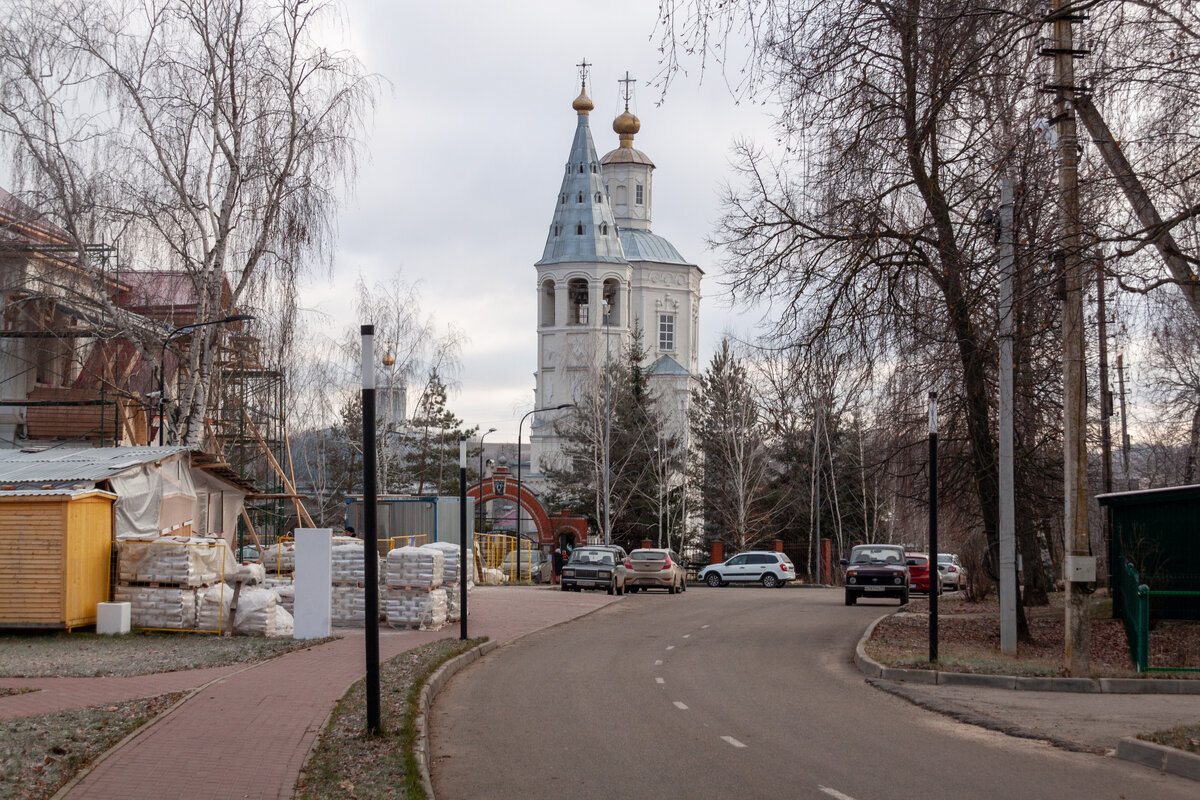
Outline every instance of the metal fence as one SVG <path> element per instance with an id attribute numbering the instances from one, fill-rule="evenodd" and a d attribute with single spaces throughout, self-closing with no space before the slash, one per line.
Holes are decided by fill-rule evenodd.
<path id="1" fill-rule="evenodd" d="M 1191 598 L 1200 603 L 1200 591 L 1168 590 L 1152 590 L 1141 581 L 1137 571 L 1130 562 L 1125 562 L 1120 578 L 1121 584 L 1120 600 L 1117 610 L 1124 624 L 1132 661 L 1139 672 L 1200 672 L 1200 637 L 1195 635 L 1173 636 L 1179 626 L 1195 627 L 1194 623 L 1181 621 L 1161 622 L 1156 630 L 1151 629 L 1151 606 L 1154 598 Z"/>

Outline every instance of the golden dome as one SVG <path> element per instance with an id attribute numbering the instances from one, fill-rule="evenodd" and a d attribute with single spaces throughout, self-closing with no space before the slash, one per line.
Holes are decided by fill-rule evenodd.
<path id="1" fill-rule="evenodd" d="M 622 114 L 615 119 L 612 125 L 613 131 L 620 135 L 633 135 L 639 132 L 640 128 L 640 120 L 627 109 Z"/>
<path id="2" fill-rule="evenodd" d="M 586 86 L 581 86 L 581 91 L 579 96 L 572 102 L 572 108 L 580 114 L 587 114 L 594 109 L 594 104 L 590 99 L 586 93 Z"/>

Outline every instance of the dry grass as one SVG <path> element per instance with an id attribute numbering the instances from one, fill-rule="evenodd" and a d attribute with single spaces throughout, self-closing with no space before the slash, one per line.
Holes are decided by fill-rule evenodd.
<path id="1" fill-rule="evenodd" d="M 328 798 L 424 798 L 413 749 L 419 692 L 425 680 L 444 662 L 484 641 L 480 639 L 471 640 L 443 639 L 398 655 L 380 666 L 382 734 L 368 738 L 365 732 L 365 683 L 361 680 L 355 683 L 339 701 L 296 785 L 294 796 L 303 800 L 324 800 Z"/>
<path id="2" fill-rule="evenodd" d="M 43 715 L 0 720 L 0 800 L 40 800 L 51 796 L 81 770 L 132 731 L 175 703 L 183 692 L 111 705 L 72 710 Z"/>
<path id="3" fill-rule="evenodd" d="M 153 632 L 136 632 L 123 636 L 109 636 L 78 632 L 53 632 L 29 634 L 0 633 L 0 677 L 125 677 L 171 671 L 223 666 L 263 661 L 294 650 L 313 646 L 315 642 L 246 636 L 230 637 L 202 634 Z"/>
<path id="4" fill-rule="evenodd" d="M 936 667 L 941 670 L 987 674 L 1054 677 L 1064 675 L 1063 640 L 1063 600 L 1061 595 L 1053 596 L 1051 606 L 1027 609 L 1031 639 L 1019 643 L 1017 657 L 1004 656 L 1000 651 L 999 612 L 996 598 L 974 604 L 953 594 L 939 599 L 939 659 Z M 887 666 L 913 668 L 931 668 L 928 658 L 928 599 L 914 599 L 907 609 L 881 621 L 867 647 L 868 655 Z M 1105 597 L 1093 597 L 1091 628 L 1091 660 L 1093 677 L 1135 677 L 1122 622 L 1111 618 L 1111 603 Z M 1161 626 L 1154 636 L 1185 642 L 1200 638 L 1200 623 L 1172 623 Z M 1187 677 L 1189 673 L 1155 673 L 1163 677 Z M 1196 666 L 1182 663 L 1164 663 L 1163 666 Z"/>
<path id="5" fill-rule="evenodd" d="M 1138 738 L 1162 745 L 1176 748 L 1200 755 L 1200 724 L 1180 726 L 1147 734 L 1140 734 Z"/>

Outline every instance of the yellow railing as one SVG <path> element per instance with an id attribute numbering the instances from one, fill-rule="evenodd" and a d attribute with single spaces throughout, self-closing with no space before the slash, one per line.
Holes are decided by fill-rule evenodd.
<path id="1" fill-rule="evenodd" d="M 502 572 L 502 566 L 505 556 L 516 549 L 517 543 L 516 537 L 502 534 L 482 534 L 476 533 L 474 540 L 474 555 L 476 571 L 476 582 L 481 584 L 496 585 L 504 582 L 505 578 Z"/>
<path id="2" fill-rule="evenodd" d="M 418 547 L 427 543 L 428 539 L 428 535 L 424 534 L 412 535 L 394 537 L 388 538 L 389 551 L 405 546 L 414 547 Z"/>

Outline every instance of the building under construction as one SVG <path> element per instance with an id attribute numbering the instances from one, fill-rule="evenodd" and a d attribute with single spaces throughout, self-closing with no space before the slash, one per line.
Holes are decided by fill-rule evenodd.
<path id="1" fill-rule="evenodd" d="M 163 426 L 170 424 L 173 399 L 188 377 L 192 327 L 205 323 L 200 292 L 192 275 L 185 270 L 133 270 L 122 267 L 117 249 L 106 245 L 79 245 L 72 236 L 8 192 L 0 188 L 0 288 L 5 302 L 0 328 L 0 448 L 149 446 L 164 443 Z M 222 282 L 220 307 L 236 319 L 216 326 L 214 369 L 202 445 L 214 463 L 257 487 L 249 497 L 240 535 L 249 539 L 251 526 L 263 541 L 274 540 L 307 516 L 295 492 L 283 416 L 285 378 L 233 307 L 229 282 Z"/>

